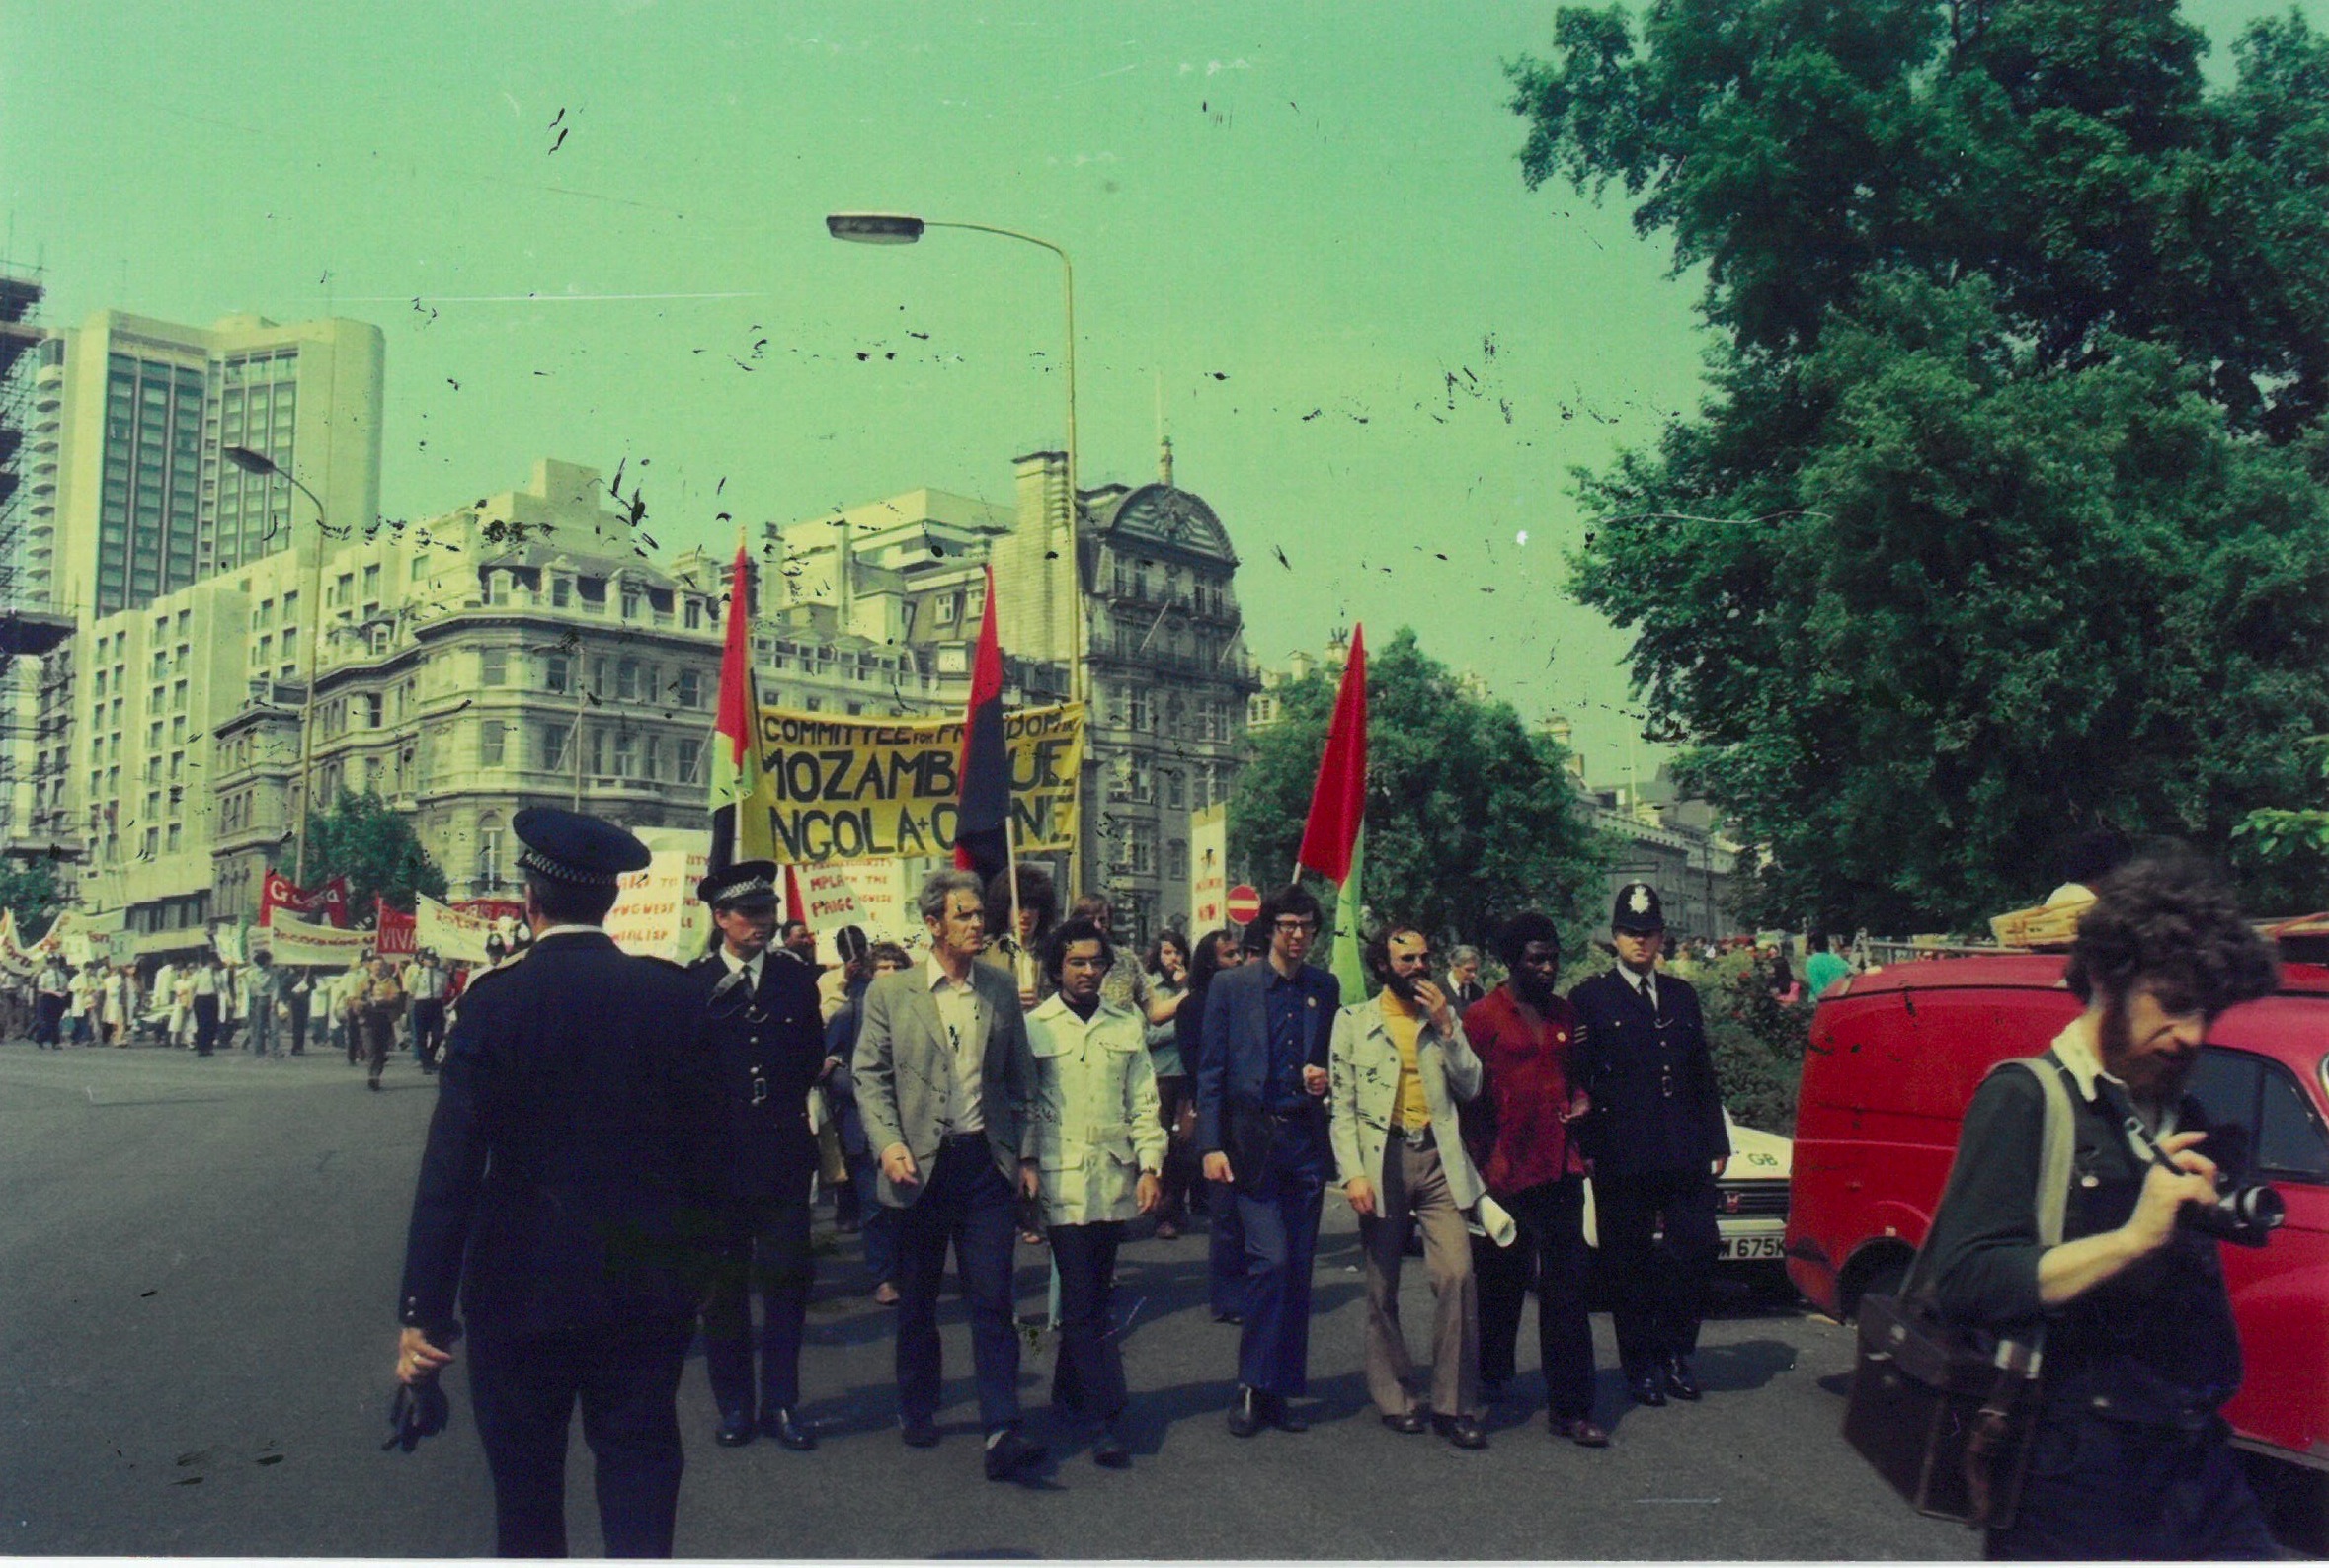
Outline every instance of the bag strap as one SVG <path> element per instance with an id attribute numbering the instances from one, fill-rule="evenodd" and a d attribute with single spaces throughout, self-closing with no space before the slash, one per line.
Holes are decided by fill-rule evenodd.
<path id="1" fill-rule="evenodd" d="M 2012 1067 L 2028 1071 L 2040 1085 L 2044 1106 L 2039 1177 L 2033 1196 L 2035 1219 L 2041 1244 L 2048 1248 L 2061 1244 L 2075 1153 L 2075 1125 L 2068 1070 L 2050 1049 L 2038 1057 L 2007 1059 L 1994 1064 L 1984 1078 Z M 2037 1372 L 2044 1333 L 2043 1321 L 2036 1337 L 2028 1346 L 2013 1340 L 2000 1341 L 1997 1365 L 2005 1370 L 2027 1370 L 2029 1376 Z M 1915 1298 L 1924 1286 L 1931 1253 L 1930 1245 L 1919 1248 L 1901 1290 L 1901 1299 Z M 1953 1162 L 1949 1179 L 1954 1180 L 1957 1165 Z M 1965 1154 L 1961 1144 L 1957 1158 Z"/>

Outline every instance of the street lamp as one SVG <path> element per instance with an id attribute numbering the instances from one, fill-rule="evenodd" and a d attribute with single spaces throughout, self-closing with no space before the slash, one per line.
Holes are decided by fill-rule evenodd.
<path id="1" fill-rule="evenodd" d="M 312 781 L 312 735 L 318 649 L 323 635 L 322 591 L 325 507 L 320 497 L 296 477 L 264 454 L 245 446 L 230 445 L 223 447 L 223 456 L 242 472 L 264 478 L 281 479 L 308 497 L 316 510 L 317 531 L 310 604 L 312 624 L 306 647 L 306 671 L 301 714 L 300 762 L 293 884 L 305 888 L 304 862 Z"/>
<path id="2" fill-rule="evenodd" d="M 1081 556 L 1078 544 L 1081 511 L 1077 428 L 1075 301 L 1072 260 L 1061 245 L 1021 231 L 979 223 L 928 219 L 907 214 L 856 211 L 830 213 L 825 220 L 831 237 L 844 242 L 879 245 L 916 244 L 929 228 L 951 228 L 1001 236 L 1040 247 L 1058 257 L 1063 268 L 1065 354 L 1067 491 L 1070 505 L 1068 548 L 1063 551 L 1076 590 L 1071 661 L 1071 686 L 1077 700 L 1083 703 L 1089 723 L 1088 629 L 1081 577 Z M 1070 867 L 1070 881 L 1078 886 L 1084 825 L 1089 815 L 1080 809 L 1079 848 Z"/>

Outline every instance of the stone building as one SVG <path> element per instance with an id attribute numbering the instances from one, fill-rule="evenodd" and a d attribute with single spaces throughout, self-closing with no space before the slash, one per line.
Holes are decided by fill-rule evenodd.
<path id="1" fill-rule="evenodd" d="M 76 776 L 91 844 L 80 899 L 91 910 L 124 909 L 141 953 L 197 944 L 207 921 L 255 916 L 265 867 L 293 868 L 310 603 L 322 605 L 311 743 L 316 809 L 367 789 L 406 813 L 458 899 L 517 889 L 510 819 L 527 804 L 574 805 L 637 827 L 702 825 L 707 815 L 705 767 L 721 653 L 728 559 L 696 550 L 664 567 L 650 561 L 594 470 L 545 459 L 528 486 L 432 519 L 308 554 L 276 555 L 94 624 L 85 647 L 88 676 L 78 689 Z M 942 685 L 909 651 L 842 630 L 829 614 L 763 600 L 752 640 L 762 700 L 820 712 L 938 712 Z"/>
<path id="2" fill-rule="evenodd" d="M 821 603 L 856 634 L 904 648 L 934 676 L 949 707 L 962 702 L 985 600 L 985 567 L 993 565 L 1009 705 L 1040 705 L 1078 694 L 1078 665 L 1084 666 L 1091 703 L 1078 863 L 1051 865 L 1063 887 L 1106 893 L 1126 940 L 1141 941 L 1188 919 L 1190 812 L 1227 796 L 1237 772 L 1255 672 L 1244 645 L 1234 580 L 1238 560 L 1225 528 L 1204 500 L 1174 485 L 1168 442 L 1153 484 L 1105 484 L 1082 493 L 1081 527 L 1071 527 L 1065 453 L 1035 452 L 1016 459 L 1016 502 L 1011 508 L 927 489 L 775 528 L 792 601 Z"/>

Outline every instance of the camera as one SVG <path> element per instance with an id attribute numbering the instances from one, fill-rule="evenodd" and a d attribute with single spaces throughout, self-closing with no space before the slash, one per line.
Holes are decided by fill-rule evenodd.
<path id="1" fill-rule="evenodd" d="M 2286 1216 L 2285 1203 L 2274 1187 L 2260 1183 L 2239 1183 L 2219 1178 L 2214 1204 L 2188 1203 L 2180 1212 L 2179 1220 L 2190 1228 L 2216 1239 L 2254 1248 L 2265 1247 L 2273 1230 L 2281 1226 Z"/>

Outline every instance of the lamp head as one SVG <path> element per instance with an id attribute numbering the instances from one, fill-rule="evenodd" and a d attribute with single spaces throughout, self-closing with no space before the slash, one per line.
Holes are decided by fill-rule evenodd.
<path id="1" fill-rule="evenodd" d="M 237 468 L 247 473 L 264 476 L 272 476 L 281 472 L 272 459 L 257 451 L 244 446 L 229 445 L 222 448 L 224 457 Z"/>
<path id="2" fill-rule="evenodd" d="M 830 213 L 826 220 L 830 235 L 837 240 L 867 244 L 912 244 L 922 237 L 925 228 L 924 220 L 911 215 L 867 212 Z"/>

